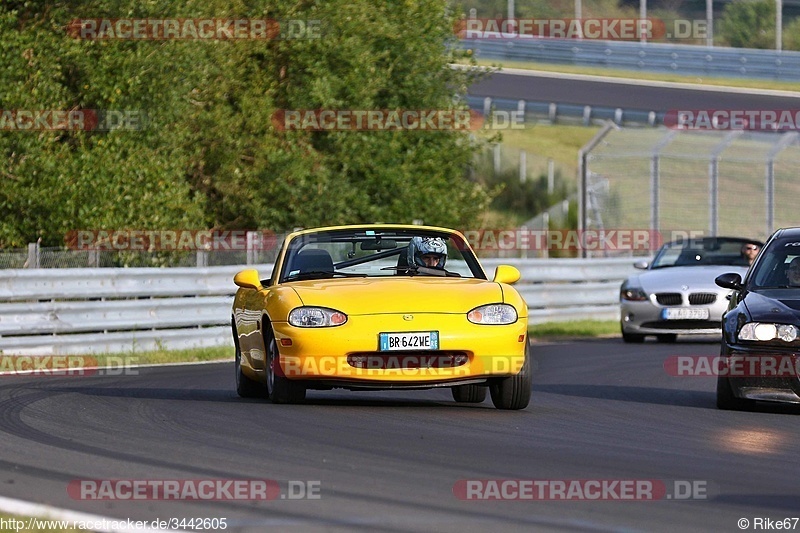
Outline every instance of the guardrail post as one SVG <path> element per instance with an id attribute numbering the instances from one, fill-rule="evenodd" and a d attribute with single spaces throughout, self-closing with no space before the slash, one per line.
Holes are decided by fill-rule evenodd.
<path id="1" fill-rule="evenodd" d="M 196 267 L 208 267 L 208 252 L 204 250 L 198 249 L 196 252 Z"/>
<path id="2" fill-rule="evenodd" d="M 249 231 L 246 234 L 246 244 L 247 256 L 246 260 L 248 265 L 257 264 L 257 247 L 256 245 L 258 234 L 257 232 Z"/>
<path id="3" fill-rule="evenodd" d="M 40 247 L 38 242 L 34 243 L 29 243 L 27 250 L 27 259 L 24 266 L 25 268 L 36 269 L 40 268 Z"/>
<path id="4" fill-rule="evenodd" d="M 550 103 L 549 106 L 549 110 L 548 115 L 549 119 L 552 123 L 556 123 L 557 113 L 557 107 L 558 107 L 556 103 Z"/>
<path id="5" fill-rule="evenodd" d="M 583 123 L 585 126 L 589 126 L 590 124 L 592 107 L 588 105 L 587 104 L 584 108 L 583 115 Z"/>

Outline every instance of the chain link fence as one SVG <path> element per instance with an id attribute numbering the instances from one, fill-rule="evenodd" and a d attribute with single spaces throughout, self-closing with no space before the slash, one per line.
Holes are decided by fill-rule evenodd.
<path id="1" fill-rule="evenodd" d="M 800 136 L 796 133 L 768 133 L 739 131 L 700 131 L 630 128 L 609 128 L 586 152 L 580 178 L 582 207 L 579 217 L 581 227 L 588 230 L 605 230 L 616 228 L 656 230 L 665 238 L 675 235 L 739 236 L 763 240 L 779 227 L 800 225 L 800 216 L 796 208 L 800 190 Z"/>
<path id="2" fill-rule="evenodd" d="M 152 267 L 202 267 L 259 264 L 270 264 L 276 261 L 280 245 L 287 234 L 277 234 L 276 239 L 276 246 L 266 249 L 255 248 L 239 250 L 188 250 L 172 251 L 110 250 L 78 250 L 56 247 L 43 247 L 36 243 L 29 244 L 27 249 L 8 249 L 0 251 L 0 269 L 75 268 Z"/>

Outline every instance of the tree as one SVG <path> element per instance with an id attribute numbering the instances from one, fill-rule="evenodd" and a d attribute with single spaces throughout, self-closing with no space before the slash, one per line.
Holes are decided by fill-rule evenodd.
<path id="1" fill-rule="evenodd" d="M 465 133 L 450 131 L 278 132 L 270 118 L 280 109 L 447 109 L 454 107 L 470 82 L 470 74 L 448 68 L 454 53 L 446 44 L 454 38 L 453 20 L 438 0 L 377 3 L 364 0 L 284 0 L 275 2 L 234 0 L 140 2 L 136 0 L 65 0 L 7 3 L 0 6 L 0 109 L 57 110 L 143 110 L 148 126 L 142 130 L 86 131 L 0 131 L 0 246 L 21 246 L 40 237 L 45 245 L 59 245 L 69 230 L 129 228 L 146 229 L 201 228 L 286 230 L 295 226 L 423 219 L 428 223 L 460 227 L 469 224 L 491 200 L 481 185 L 464 178 L 476 146 Z M 72 18 L 168 18 L 177 16 L 321 21 L 321 38 L 231 41 L 79 40 L 66 34 Z"/>
<path id="2" fill-rule="evenodd" d="M 767 49 L 775 47 L 775 29 L 776 9 L 775 2 L 771 0 L 737 0 L 725 6 L 719 25 L 719 36 L 722 44 L 734 47 Z"/>

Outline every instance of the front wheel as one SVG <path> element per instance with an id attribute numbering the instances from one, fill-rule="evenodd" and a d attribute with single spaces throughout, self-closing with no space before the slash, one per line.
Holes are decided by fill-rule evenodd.
<path id="1" fill-rule="evenodd" d="M 491 398 L 494 405 L 497 409 L 512 410 L 516 410 L 523 409 L 528 406 L 531 397 L 532 377 L 530 366 L 530 362 L 529 343 L 525 350 L 525 359 L 521 370 L 517 375 L 504 378 L 497 378 L 491 381 L 489 386 Z"/>
<path id="2" fill-rule="evenodd" d="M 717 380 L 716 395 L 716 404 L 718 409 L 727 410 L 746 410 L 750 408 L 755 404 L 752 400 L 739 398 L 734 395 L 729 378 L 722 376 L 718 376 Z"/>
<path id="3" fill-rule="evenodd" d="M 451 390 L 454 400 L 459 403 L 481 403 L 486 399 L 487 393 L 487 387 L 484 387 L 476 385 L 461 385 L 452 387 Z"/>
<path id="4" fill-rule="evenodd" d="M 279 353 L 276 340 L 269 324 L 264 324 L 265 331 L 264 333 L 267 352 L 266 371 L 266 383 L 267 395 L 272 402 L 277 404 L 288 403 L 300 403 L 305 399 L 306 393 L 306 389 L 303 384 L 287 379 L 280 368 L 279 357 Z"/>
<path id="5" fill-rule="evenodd" d="M 634 334 L 625 332 L 624 328 L 621 328 L 621 332 L 624 343 L 643 343 L 645 339 L 645 335 L 641 334 Z"/>

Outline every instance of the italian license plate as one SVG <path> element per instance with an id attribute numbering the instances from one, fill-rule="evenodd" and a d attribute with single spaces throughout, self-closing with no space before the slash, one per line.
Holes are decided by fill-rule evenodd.
<path id="1" fill-rule="evenodd" d="M 408 350 L 438 350 L 439 344 L 439 335 L 437 331 L 431 331 L 427 332 L 379 333 L 379 347 L 380 351 Z"/>
<path id="2" fill-rule="evenodd" d="M 662 310 L 662 319 L 667 320 L 707 320 L 709 317 L 709 310 L 706 308 L 692 309 L 694 308 L 666 308 Z"/>

